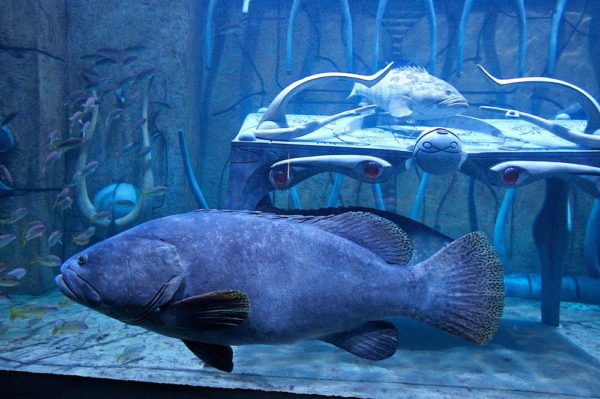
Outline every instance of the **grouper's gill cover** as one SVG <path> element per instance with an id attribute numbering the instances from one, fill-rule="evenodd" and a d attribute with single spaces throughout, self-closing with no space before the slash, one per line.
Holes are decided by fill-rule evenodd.
<path id="1" fill-rule="evenodd" d="M 498 327 L 503 305 L 502 267 L 483 233 L 472 233 L 452 243 L 427 260 L 412 266 L 400 266 L 409 261 L 412 247 L 405 233 L 388 220 L 365 212 L 354 212 L 324 217 L 282 216 L 249 212 L 201 211 L 150 221 L 90 247 L 64 263 L 56 282 L 63 293 L 85 305 L 119 319 L 183 341 L 190 350 L 209 365 L 227 371 L 233 370 L 233 353 L 229 345 L 288 343 L 303 339 L 321 339 L 363 358 L 377 360 L 392 356 L 397 346 L 398 334 L 393 324 L 377 320 L 389 317 L 406 316 L 423 321 L 474 343 L 488 343 Z"/>
<path id="2" fill-rule="evenodd" d="M 57 278 L 58 285 L 69 298 L 129 324 L 144 325 L 157 317 L 160 306 L 172 299 L 182 280 L 183 275 L 178 252 L 174 245 L 156 238 L 142 236 L 128 235 L 124 241 L 118 235 L 97 244 L 72 257 L 61 266 L 61 274 Z"/>

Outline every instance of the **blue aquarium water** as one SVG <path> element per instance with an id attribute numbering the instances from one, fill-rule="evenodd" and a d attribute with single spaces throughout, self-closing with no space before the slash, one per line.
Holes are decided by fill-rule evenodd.
<path id="1" fill-rule="evenodd" d="M 303 397 L 416 398 L 600 398 L 600 190 L 600 6 L 593 0 L 551 1 L 342 0 L 144 1 L 47 1 L 5 3 L 0 18 L 0 372 L 3 397 L 78 397 L 105 398 L 125 393 L 142 397 L 299 398 Z"/>

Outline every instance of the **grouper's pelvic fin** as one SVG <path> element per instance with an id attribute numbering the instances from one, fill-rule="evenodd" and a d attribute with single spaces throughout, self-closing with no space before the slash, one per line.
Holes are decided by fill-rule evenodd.
<path id="1" fill-rule="evenodd" d="M 414 267 L 413 273 L 420 278 L 426 288 L 427 292 L 417 314 L 412 316 L 417 319 L 426 322 L 442 330 L 476 344 L 485 344 L 491 340 L 499 326 L 503 310 L 504 293 L 503 268 L 495 252 L 483 232 L 475 232 L 466 235 L 448 245 L 430 258 Z"/>
<path id="2" fill-rule="evenodd" d="M 385 321 L 371 321 L 353 330 L 332 334 L 320 339 L 330 343 L 359 357 L 370 360 L 382 360 L 391 357 L 396 351 L 398 344 L 398 332 L 392 323 Z"/>
<path id="3" fill-rule="evenodd" d="M 199 358 L 207 365 L 222 371 L 229 372 L 233 371 L 233 351 L 230 346 L 211 344 L 193 341 L 183 340 L 183 342 L 189 350 L 195 354 Z"/>

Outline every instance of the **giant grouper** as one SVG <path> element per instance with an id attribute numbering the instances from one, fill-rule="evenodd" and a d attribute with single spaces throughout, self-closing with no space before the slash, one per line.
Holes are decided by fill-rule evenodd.
<path id="1" fill-rule="evenodd" d="M 503 268 L 484 234 L 480 232 L 470 233 L 448 245 L 420 264 L 408 265 L 412 252 L 412 244 L 406 233 L 388 219 L 366 212 L 353 212 L 324 216 L 286 216 L 257 212 L 208 210 L 170 216 L 146 222 L 96 244 L 71 257 L 62 265 L 56 282 L 60 290 L 72 300 L 119 320 L 183 341 L 188 348 L 208 365 L 226 371 L 233 370 L 233 345 L 289 343 L 305 339 L 321 339 L 364 359 L 379 360 L 392 356 L 397 348 L 398 332 L 392 323 L 380 319 L 405 315 L 477 344 L 488 343 L 498 328 L 503 308 Z"/>

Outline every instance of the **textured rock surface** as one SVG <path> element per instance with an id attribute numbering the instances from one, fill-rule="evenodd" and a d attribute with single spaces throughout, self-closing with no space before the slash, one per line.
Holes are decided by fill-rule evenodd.
<path id="1" fill-rule="evenodd" d="M 63 216 L 53 212 L 52 207 L 56 193 L 64 182 L 64 163 L 58 162 L 52 172 L 45 176 L 40 172 L 48 152 L 46 146 L 47 134 L 54 129 L 64 129 L 66 115 L 62 105 L 65 95 L 66 79 L 64 62 L 66 53 L 65 12 L 64 3 L 52 1 L 26 2 L 16 0 L 3 2 L 0 18 L 0 114 L 6 115 L 12 112 L 20 113 L 9 125 L 15 136 L 16 146 L 12 152 L 0 154 L 0 161 L 6 165 L 12 174 L 17 191 L 6 197 L 0 197 L 0 214 L 5 215 L 20 207 L 27 207 L 30 213 L 22 220 L 12 225 L 0 226 L 0 231 L 16 234 L 19 238 L 0 250 L 0 260 L 10 268 L 25 267 L 30 271 L 18 290 L 30 293 L 39 293 L 51 286 L 53 275 L 52 270 L 29 264 L 35 255 L 47 254 L 46 238 L 32 240 L 24 247 L 20 238 L 28 222 L 39 220 L 46 224 L 48 233 L 63 229 Z M 62 250 L 55 246 L 54 253 L 62 256 Z"/>

